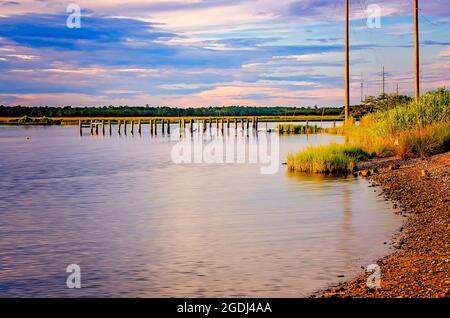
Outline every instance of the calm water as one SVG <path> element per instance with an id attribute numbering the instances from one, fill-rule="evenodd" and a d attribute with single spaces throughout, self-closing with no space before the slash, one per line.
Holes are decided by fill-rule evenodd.
<path id="1" fill-rule="evenodd" d="M 391 206 L 375 193 L 364 180 L 351 178 L 331 178 L 290 174 L 281 164 L 277 174 L 262 175 L 257 164 L 211 164 L 177 165 L 171 161 L 171 151 L 176 142 L 161 134 L 151 138 L 146 126 L 142 136 L 78 136 L 78 127 L 0 127 L 0 296 L 40 296 L 51 297 L 108 296 L 131 297 L 184 296 L 239 296 L 300 297 L 339 281 L 338 275 L 349 276 L 388 252 L 383 242 L 389 239 L 400 225 L 401 220 L 392 213 Z M 280 162 L 286 161 L 286 154 L 310 144 L 325 144 L 333 141 L 342 142 L 339 136 L 313 135 L 280 137 Z M 71 264 L 80 264 L 82 289 L 70 291 L 66 286 L 66 267 Z M 246 139 L 238 132 L 238 143 Z M 229 138 L 235 138 L 232 130 Z"/>

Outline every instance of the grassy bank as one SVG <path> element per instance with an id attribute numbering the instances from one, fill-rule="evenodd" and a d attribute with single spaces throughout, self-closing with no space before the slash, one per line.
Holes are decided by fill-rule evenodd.
<path id="1" fill-rule="evenodd" d="M 345 147 L 353 147 L 362 152 L 380 157 L 398 156 L 403 159 L 420 157 L 424 157 L 450 150 L 450 94 L 448 90 L 441 89 L 421 95 L 419 103 L 413 101 L 393 106 L 386 110 L 374 112 L 363 117 L 359 125 L 351 124 L 336 128 L 327 129 L 327 133 L 346 135 L 348 142 Z M 337 156 L 335 144 L 330 146 L 312 147 L 290 156 L 290 168 L 298 171 L 319 172 L 338 171 L 345 172 L 352 171 L 359 160 L 341 151 Z M 322 166 L 328 169 L 315 168 Z"/>

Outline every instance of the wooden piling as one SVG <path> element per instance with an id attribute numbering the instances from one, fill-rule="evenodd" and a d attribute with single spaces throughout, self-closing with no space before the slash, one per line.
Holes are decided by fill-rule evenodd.
<path id="1" fill-rule="evenodd" d="M 82 128 L 82 122 L 83 121 L 79 120 L 79 132 L 81 137 L 83 135 Z"/>
<path id="2" fill-rule="evenodd" d="M 190 122 L 190 133 L 192 134 L 194 129 L 193 128 L 193 119 L 191 119 Z"/>
<path id="3" fill-rule="evenodd" d="M 122 123 L 121 120 L 118 120 L 118 134 L 121 135 L 121 127 Z"/>
<path id="4" fill-rule="evenodd" d="M 171 121 L 169 118 L 167 121 L 167 132 L 170 136 L 171 132 L 171 128 L 170 125 Z"/>
<path id="5" fill-rule="evenodd" d="M 93 130 L 93 122 L 91 119 L 90 124 L 90 133 L 92 136 L 94 131 Z"/>
<path id="6" fill-rule="evenodd" d="M 106 121 L 102 120 L 102 134 L 104 137 L 105 133 L 105 122 Z"/>
<path id="7" fill-rule="evenodd" d="M 138 122 L 138 134 L 141 135 L 142 131 L 142 123 L 140 119 Z"/>
<path id="8" fill-rule="evenodd" d="M 134 121 L 132 121 L 134 120 L 130 121 L 131 129 L 131 135 L 134 135 Z"/>
<path id="9" fill-rule="evenodd" d="M 124 120 L 124 134 L 127 135 L 127 122 L 128 121 Z"/>
<path id="10" fill-rule="evenodd" d="M 111 120 L 108 120 L 108 124 L 109 134 L 111 137 L 112 133 L 112 125 Z"/>

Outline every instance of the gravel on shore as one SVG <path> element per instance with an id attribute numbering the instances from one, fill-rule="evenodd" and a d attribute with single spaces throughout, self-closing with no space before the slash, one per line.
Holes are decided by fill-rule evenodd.
<path id="1" fill-rule="evenodd" d="M 367 297 L 384 298 L 437 298 L 450 297 L 450 212 L 449 208 L 450 198 L 450 152 L 423 159 L 406 160 L 380 159 L 367 162 L 362 165 L 362 169 L 377 169 L 379 173 L 369 177 L 376 186 L 382 187 L 384 196 L 393 201 L 394 207 L 399 207 L 406 218 L 405 226 L 401 228 L 401 234 L 395 241 L 391 243 L 395 250 L 392 254 L 377 262 L 381 269 L 381 288 L 371 290 L 367 286 L 367 280 L 370 274 L 365 272 L 355 279 L 348 281 L 321 293 L 314 297 L 350 297 L 363 298 Z M 395 168 L 396 164 L 400 165 L 399 170 L 390 170 Z"/>

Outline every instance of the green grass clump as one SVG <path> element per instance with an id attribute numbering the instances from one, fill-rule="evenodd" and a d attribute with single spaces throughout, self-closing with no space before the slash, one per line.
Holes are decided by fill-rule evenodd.
<path id="1" fill-rule="evenodd" d="M 279 134 L 314 134 L 321 133 L 323 129 L 322 128 L 317 126 L 318 125 L 312 125 L 288 124 L 278 124 L 277 127 Z"/>
<path id="2" fill-rule="evenodd" d="M 359 162 L 368 159 L 372 156 L 359 147 L 351 145 L 342 145 L 334 143 L 333 144 L 315 147 L 311 146 L 295 154 L 290 154 L 288 157 L 288 168 L 292 171 L 311 173 L 338 174 L 345 174 L 350 173 L 357 169 Z"/>

